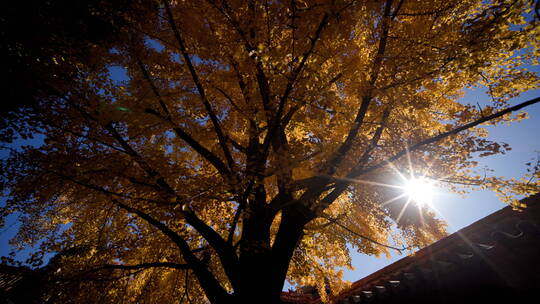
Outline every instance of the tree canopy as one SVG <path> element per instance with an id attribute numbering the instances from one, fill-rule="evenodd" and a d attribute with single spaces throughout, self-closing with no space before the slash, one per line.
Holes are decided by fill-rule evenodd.
<path id="1" fill-rule="evenodd" d="M 27 110 L 34 107 L 37 100 L 52 94 L 43 88 L 43 83 L 54 83 L 55 87 L 64 92 L 84 69 L 81 65 L 92 66 L 98 63 L 95 52 L 90 51 L 99 44 L 103 49 L 117 38 L 120 28 L 126 24 L 122 14 L 130 7 L 131 0 L 85 0 L 77 1 L 61 0 L 51 1 L 32 0 L 23 2 L 3 2 L 0 6 L 0 60 L 5 72 L 9 76 L 0 84 L 3 95 L 0 105 L 0 141 L 11 141 L 18 136 L 24 135 L 24 127 L 16 123 L 19 117 L 28 114 Z"/>
<path id="2" fill-rule="evenodd" d="M 391 1 L 320 0 L 316 1 L 165 0 L 137 2 L 125 13 L 118 40 L 90 49 L 98 64 L 79 66 L 80 71 L 67 90 L 50 81 L 38 84 L 49 94 L 39 100 L 23 131 L 44 137 L 43 145 L 14 149 L 1 163 L 1 182 L 6 199 L 1 215 L 19 214 L 21 226 L 12 243 L 20 249 L 32 245 L 38 248 L 28 262 L 38 267 L 45 253 L 60 252 L 57 284 L 69 285 L 73 293 L 49 295 L 57 302 L 108 303 L 198 302 L 227 303 L 277 302 L 285 280 L 297 285 L 316 285 L 324 299 L 343 288 L 341 270 L 351 266 L 350 249 L 369 255 L 388 254 L 391 239 L 398 249 L 421 247 L 445 235 L 445 224 L 426 206 L 414 206 L 385 184 L 399 186 L 399 175 L 412 175 L 450 182 L 449 189 L 457 191 L 474 184 L 494 190 L 511 205 L 515 195 L 539 192 L 538 169 L 520 181 L 477 174 L 473 157 L 505 153 L 509 146 L 488 140 L 485 126 L 523 119 L 526 113 L 511 113 L 540 100 L 514 105 L 511 100 L 522 92 L 539 87 L 539 77 L 525 67 L 538 64 L 539 26 L 533 0 Z M 482 105 L 460 101 L 465 88 L 485 86 L 492 100 Z"/>

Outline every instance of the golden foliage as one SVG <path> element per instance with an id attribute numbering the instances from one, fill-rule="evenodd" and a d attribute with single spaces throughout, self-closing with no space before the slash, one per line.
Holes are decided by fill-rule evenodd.
<path id="1" fill-rule="evenodd" d="M 423 220 L 396 221 L 389 191 L 373 183 L 392 183 L 394 168 L 404 173 L 410 169 L 406 157 L 364 172 L 417 143 L 501 110 L 519 93 L 538 87 L 538 76 L 524 68 L 538 61 L 539 23 L 531 13 L 531 1 L 446 1 L 194 1 L 178 1 L 168 4 L 132 12 L 134 23 L 123 29 L 125 36 L 112 50 L 101 50 L 102 67 L 83 71 L 85 75 L 69 93 L 43 102 L 41 113 L 32 119 L 41 127 L 45 141 L 40 148 L 27 148 L 2 163 L 3 181 L 10 197 L 2 213 L 22 213 L 22 226 L 13 243 L 22 246 L 40 243 L 39 252 L 62 252 L 70 248 L 84 248 L 79 254 L 62 258 L 63 272 L 73 275 L 107 264 L 128 265 L 156 262 L 193 263 L 160 226 L 159 222 L 183 239 L 201 262 L 228 292 L 234 292 L 235 280 L 227 270 L 222 254 L 193 221 L 194 214 L 234 247 L 234 254 L 243 262 L 243 256 L 261 254 L 260 267 L 269 260 L 263 252 L 273 252 L 291 207 L 308 211 L 289 265 L 287 281 L 300 285 L 316 285 L 326 300 L 326 283 L 334 293 L 344 287 L 341 277 L 343 268 L 351 268 L 349 249 L 372 255 L 388 254 L 388 249 L 349 232 L 354 231 L 380 243 L 396 242 L 408 246 L 423 246 L 444 235 L 444 225 L 428 210 L 422 210 Z M 194 301 L 212 300 L 198 272 L 167 268 L 152 268 L 130 271 L 109 269 L 106 276 L 118 279 L 98 285 L 86 280 L 75 286 L 80 302 L 117 303 L 121 301 L 140 303 L 187 301 L 185 289 Z M 502 153 L 509 147 L 485 139 L 487 130 L 476 127 L 409 152 L 417 174 L 464 181 L 474 178 L 472 156 Z M 538 190 L 538 168 L 523 181 L 488 178 L 482 186 L 496 191 L 510 203 L 516 194 L 527 194 Z M 482 108 L 460 101 L 465 87 L 486 86 L 493 99 Z M 258 239 L 246 233 L 260 219 L 268 223 Z M 522 114 L 512 117 L 505 116 L 485 123 L 492 124 L 524 118 Z M 326 218 L 336 219 L 349 229 L 340 229 Z M 125 71 L 125 79 L 111 72 L 115 69 Z M 140 216 L 144 213 L 157 220 L 155 224 Z M 324 201 L 340 188 L 335 199 Z M 237 225 L 234 216 L 241 209 Z M 106 291 L 96 293 L 90 286 Z"/>

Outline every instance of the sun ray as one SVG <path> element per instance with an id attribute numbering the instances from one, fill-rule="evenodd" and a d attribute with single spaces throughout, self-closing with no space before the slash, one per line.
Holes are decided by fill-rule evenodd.
<path id="1" fill-rule="evenodd" d="M 381 206 L 384 206 L 388 204 L 404 197 L 408 194 L 404 193 L 402 194 L 397 196 L 382 203 Z"/>
<path id="2" fill-rule="evenodd" d="M 414 177 L 413 171 L 414 172 L 410 155 L 410 153 L 407 145 L 406 148 L 406 152 L 407 160 L 409 167 L 409 179 L 413 179 Z"/>
<path id="3" fill-rule="evenodd" d="M 356 179 L 344 178 L 338 178 L 334 177 L 334 179 L 338 179 L 340 180 L 347 181 L 355 183 L 372 185 L 386 187 L 390 188 L 403 189 L 403 187 L 398 185 L 389 184 L 376 182 L 372 181 Z"/>
<path id="4" fill-rule="evenodd" d="M 399 222 L 403 214 L 410 203 L 412 198 L 408 197 L 407 201 L 401 210 L 396 220 L 396 223 L 400 223 Z"/>
<path id="5" fill-rule="evenodd" d="M 504 274 L 500 271 L 498 266 L 488 257 L 484 254 L 478 246 L 464 234 L 456 229 L 452 228 L 455 232 L 464 242 L 470 249 L 472 253 L 477 255 L 495 272 L 497 276 L 503 280 L 503 281 L 508 282 L 508 280 Z M 442 215 L 438 210 L 434 209 L 441 217 L 441 218 L 445 218 Z"/>
<path id="6" fill-rule="evenodd" d="M 426 226 L 425 225 L 425 221 L 423 215 L 423 210 L 422 206 L 418 205 L 417 206 L 419 214 L 422 227 Z"/>
<path id="7" fill-rule="evenodd" d="M 392 162 L 388 162 L 388 166 L 405 182 L 408 180 L 407 177 L 404 176 L 401 171 L 397 169 L 397 168 Z"/>

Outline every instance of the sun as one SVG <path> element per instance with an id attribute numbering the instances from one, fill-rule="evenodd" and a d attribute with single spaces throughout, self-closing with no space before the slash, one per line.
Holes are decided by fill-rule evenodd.
<path id="1" fill-rule="evenodd" d="M 405 194 L 408 198 L 408 200 L 412 201 L 419 205 L 420 207 L 425 206 L 431 206 L 434 194 L 434 181 L 424 177 L 412 177 L 408 179 L 403 187 Z"/>

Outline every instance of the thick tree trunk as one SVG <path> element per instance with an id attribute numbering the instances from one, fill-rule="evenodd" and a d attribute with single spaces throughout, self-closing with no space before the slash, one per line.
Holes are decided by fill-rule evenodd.
<path id="1" fill-rule="evenodd" d="M 262 254 L 253 257 L 251 261 L 242 264 L 239 270 L 242 272 L 242 282 L 240 282 L 241 289 L 235 292 L 235 303 L 247 304 L 248 303 L 279 303 L 280 294 L 282 289 L 283 281 L 277 282 L 280 280 L 277 270 L 279 267 L 271 257 L 267 254 Z"/>
<path id="2" fill-rule="evenodd" d="M 279 303 L 282 290 L 291 258 L 296 247 L 303 235 L 303 228 L 306 222 L 305 217 L 293 216 L 284 211 L 279 230 L 272 248 L 270 248 L 266 240 L 260 239 L 258 241 L 252 240 L 250 244 L 244 244 L 241 255 L 240 264 L 241 282 L 239 282 L 240 289 L 235 292 L 235 303 Z M 252 223 L 260 229 L 269 229 L 270 222 L 267 227 L 258 222 L 259 225 Z"/>

